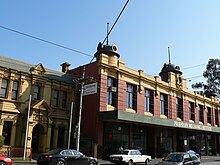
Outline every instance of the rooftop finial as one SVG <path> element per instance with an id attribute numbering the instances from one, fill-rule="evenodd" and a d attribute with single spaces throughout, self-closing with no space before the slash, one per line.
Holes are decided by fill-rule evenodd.
<path id="1" fill-rule="evenodd" d="M 109 30 L 109 22 L 107 22 L 107 38 L 106 43 L 108 46 L 108 42 Z"/>
<path id="2" fill-rule="evenodd" d="M 168 47 L 168 54 L 169 60 L 169 64 L 171 64 L 170 53 L 170 47 Z"/>

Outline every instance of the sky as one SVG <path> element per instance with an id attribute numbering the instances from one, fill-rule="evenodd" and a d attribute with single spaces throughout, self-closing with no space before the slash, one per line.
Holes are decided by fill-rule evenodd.
<path id="1" fill-rule="evenodd" d="M 169 62 L 168 53 L 168 46 L 170 50 L 171 63 L 178 65 L 183 73 L 183 77 L 187 79 L 188 88 L 191 88 L 191 84 L 204 80 L 202 75 L 210 58 L 220 58 L 220 0 L 130 0 L 124 11 L 109 36 L 109 44 L 116 43 L 121 60 L 125 62 L 126 67 L 136 70 L 143 69 L 145 74 L 152 76 L 158 75 L 164 64 Z M 67 62 L 71 64 L 70 69 L 83 65 L 91 61 L 99 42 L 103 42 L 106 36 L 107 24 L 109 21 L 109 29 L 111 28 L 127 0 L 34 0 L 21 0 L 17 1 L 7 0 L 2 0 L 0 3 L 0 56 L 4 56 L 32 64 L 36 65 L 42 63 L 45 68 L 61 71 L 60 63 Z M 5 29 L 5 27 L 11 29 L 45 40 L 79 51 L 85 54 L 79 53 L 28 37 Z"/>

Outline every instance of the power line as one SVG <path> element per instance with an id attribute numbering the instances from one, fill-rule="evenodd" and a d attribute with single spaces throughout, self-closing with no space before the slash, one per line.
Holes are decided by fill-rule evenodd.
<path id="1" fill-rule="evenodd" d="M 206 63 L 202 63 L 204 64 L 201 64 L 189 67 L 183 68 L 181 69 L 183 70 L 190 69 L 198 67 L 205 65 L 206 65 Z"/>
<path id="2" fill-rule="evenodd" d="M 127 0 L 127 1 L 119 14 L 116 20 L 110 30 L 107 34 L 107 35 L 102 43 L 103 45 L 104 43 L 113 29 L 119 19 L 121 15 L 125 9 L 129 1 L 130 0 Z"/>
<path id="3" fill-rule="evenodd" d="M 74 49 L 58 44 L 44 39 L 37 37 L 36 37 L 32 35 L 21 32 L 7 27 L 3 26 L 0 25 L 0 28 L 16 33 L 24 36 L 38 40 L 52 45 L 63 48 L 64 49 L 65 49 L 81 54 L 91 57 L 93 57 L 93 55 L 88 54 Z"/>

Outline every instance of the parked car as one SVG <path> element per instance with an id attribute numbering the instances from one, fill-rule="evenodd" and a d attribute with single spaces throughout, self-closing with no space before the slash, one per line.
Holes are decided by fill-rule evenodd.
<path id="1" fill-rule="evenodd" d="M 12 165 L 12 160 L 9 158 L 4 156 L 0 156 L 0 165 Z"/>
<path id="2" fill-rule="evenodd" d="M 97 159 L 92 157 L 87 157 L 83 154 L 82 153 L 72 149 L 54 149 L 56 150 L 52 150 L 46 153 L 40 154 L 37 160 L 37 165 L 71 165 L 69 164 L 78 165 L 97 165 L 98 163 Z"/>
<path id="3" fill-rule="evenodd" d="M 133 165 L 135 162 L 135 164 L 138 163 L 145 163 L 145 165 L 147 165 L 151 160 L 151 156 L 147 155 L 142 155 L 140 151 L 135 149 L 125 149 L 120 151 L 116 154 L 110 155 L 110 162 L 117 164 L 125 164 L 125 163 L 129 165 Z"/>
<path id="4" fill-rule="evenodd" d="M 163 160 L 156 165 L 200 165 L 200 161 L 198 157 L 193 153 L 181 152 L 175 152 L 168 154 L 165 158 L 161 159 Z"/>
<path id="5" fill-rule="evenodd" d="M 192 150 L 188 150 L 187 153 L 192 153 L 196 155 L 199 159 L 200 160 L 201 159 L 201 155 L 198 153 Z"/>

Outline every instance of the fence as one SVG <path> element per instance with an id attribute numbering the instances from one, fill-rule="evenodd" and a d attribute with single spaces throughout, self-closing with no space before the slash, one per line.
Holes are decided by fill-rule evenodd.
<path id="1" fill-rule="evenodd" d="M 2 146 L 0 149 L 0 155 L 10 157 L 23 157 L 24 155 L 24 148 L 13 147 L 7 146 Z M 32 156 L 32 150 L 31 148 L 27 148 L 26 151 L 26 158 L 30 158 L 31 160 Z"/>

